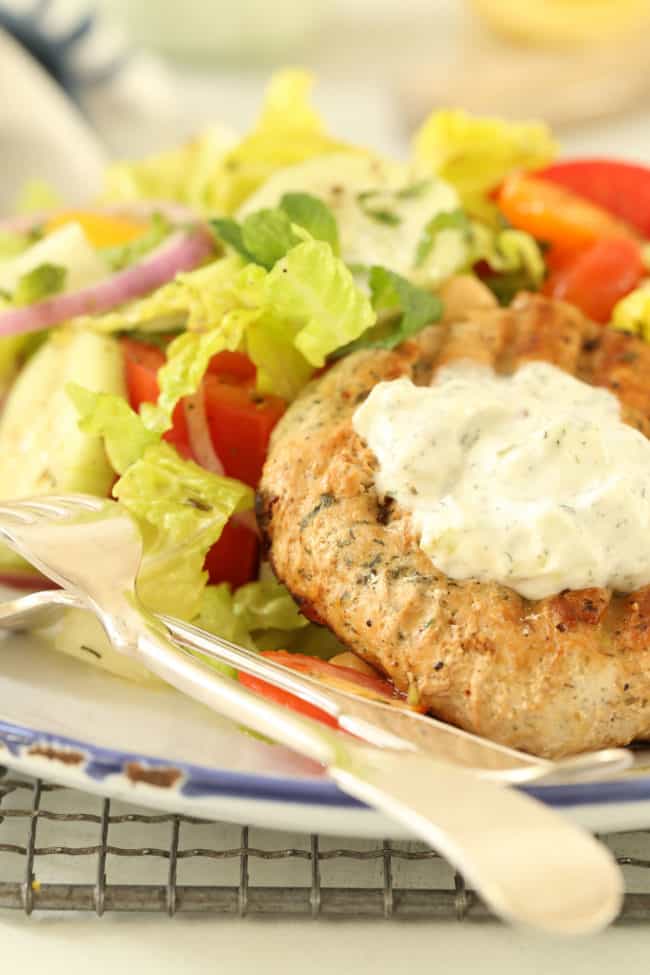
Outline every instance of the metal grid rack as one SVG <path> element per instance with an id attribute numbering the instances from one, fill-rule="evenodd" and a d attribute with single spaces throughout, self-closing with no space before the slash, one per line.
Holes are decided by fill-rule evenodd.
<path id="1" fill-rule="evenodd" d="M 283 834 L 208 822 L 184 815 L 158 814 L 35 780 L 16 776 L 0 768 L 0 908 L 33 911 L 87 911 L 100 916 L 109 911 L 175 913 L 196 912 L 214 915 L 260 915 L 357 918 L 484 919 L 492 917 L 483 904 L 441 857 L 421 844 L 359 841 L 349 843 L 316 836 L 290 838 L 296 842 L 285 846 Z M 626 875 L 627 891 L 621 920 L 650 921 L 650 831 L 607 837 Z M 203 837 L 204 845 L 186 845 Z"/>

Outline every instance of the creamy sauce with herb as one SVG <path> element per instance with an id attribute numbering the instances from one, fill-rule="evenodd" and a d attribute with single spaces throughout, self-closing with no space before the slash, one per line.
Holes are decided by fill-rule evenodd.
<path id="1" fill-rule="evenodd" d="M 411 512 L 421 545 L 437 568 L 452 578 L 500 582 L 530 599 L 540 599 L 567 589 L 606 586 L 626 593 L 650 582 L 650 440 L 621 421 L 619 401 L 609 391 L 589 386 L 544 361 L 525 364 L 513 376 L 503 377 L 480 365 L 464 362 L 440 369 L 431 387 L 416 387 L 407 379 L 379 383 L 353 415 L 353 426 L 379 460 L 375 483 L 381 495 L 391 497 Z"/>

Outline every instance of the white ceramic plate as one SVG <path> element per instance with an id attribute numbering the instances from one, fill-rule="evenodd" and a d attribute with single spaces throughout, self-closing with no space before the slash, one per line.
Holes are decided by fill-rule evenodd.
<path id="1" fill-rule="evenodd" d="M 404 837 L 403 831 L 381 815 L 344 795 L 325 777 L 319 767 L 284 748 L 264 742 L 165 686 L 143 686 L 130 683 L 54 651 L 33 635 L 9 636 L 0 639 L 0 765 L 89 791 L 150 806 L 209 818 L 287 830 L 373 837 Z M 617 780 L 576 786 L 540 786 L 530 791 L 598 832 L 650 827 L 650 775 L 640 769 Z"/>

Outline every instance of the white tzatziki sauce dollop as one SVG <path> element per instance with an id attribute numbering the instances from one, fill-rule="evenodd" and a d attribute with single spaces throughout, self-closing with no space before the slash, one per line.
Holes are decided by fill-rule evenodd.
<path id="1" fill-rule="evenodd" d="M 378 384 L 355 412 L 352 425 L 377 458 L 376 485 L 380 495 L 393 497 L 412 517 L 422 547 L 437 568 L 451 578 L 500 582 L 530 599 L 540 599 L 570 588 L 607 587 L 626 593 L 650 582 L 650 440 L 620 420 L 620 404 L 612 393 L 589 385 L 544 362 L 529 362 L 511 376 L 500 376 L 483 366 L 462 362 L 440 369 L 430 387 L 417 387 L 406 378 Z"/>

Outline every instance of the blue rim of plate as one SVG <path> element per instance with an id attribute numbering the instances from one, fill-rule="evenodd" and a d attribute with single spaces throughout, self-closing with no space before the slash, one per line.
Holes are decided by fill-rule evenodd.
<path id="1" fill-rule="evenodd" d="M 237 772 L 102 747 L 62 735 L 0 721 L 0 743 L 15 757 L 29 756 L 32 749 L 40 746 L 81 752 L 84 760 L 79 762 L 78 768 L 81 773 L 97 782 L 111 775 L 124 773 L 132 762 L 151 769 L 173 768 L 181 773 L 178 785 L 172 787 L 188 798 L 222 796 L 290 803 L 361 809 L 369 807 L 340 791 L 336 785 L 325 778 L 292 778 L 254 773 Z M 650 800 L 650 775 L 640 775 L 634 778 L 572 785 L 527 786 L 522 790 L 553 807 L 563 807 L 640 802 Z"/>

